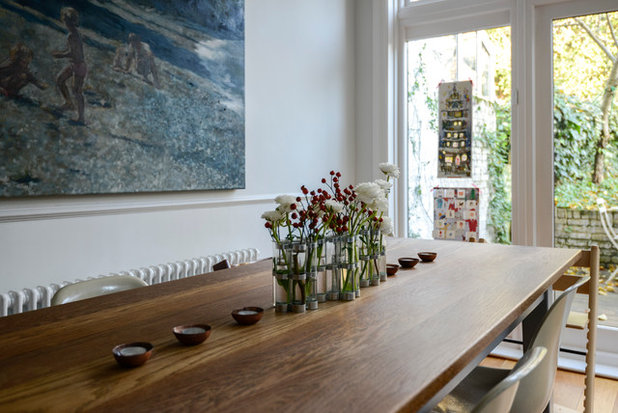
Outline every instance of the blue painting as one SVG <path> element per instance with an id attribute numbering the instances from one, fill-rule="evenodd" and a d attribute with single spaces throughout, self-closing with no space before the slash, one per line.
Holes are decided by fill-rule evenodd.
<path id="1" fill-rule="evenodd" d="M 231 189 L 245 187 L 244 47 L 244 0 L 0 0 L 0 197 Z"/>

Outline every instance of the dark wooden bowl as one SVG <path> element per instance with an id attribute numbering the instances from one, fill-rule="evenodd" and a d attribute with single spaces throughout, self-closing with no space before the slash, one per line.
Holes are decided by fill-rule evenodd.
<path id="1" fill-rule="evenodd" d="M 437 256 L 437 253 L 433 252 L 419 252 L 418 255 L 420 259 L 424 262 L 433 262 Z"/>
<path id="2" fill-rule="evenodd" d="M 398 259 L 398 260 L 402 268 L 407 269 L 413 268 L 420 260 L 418 258 L 408 257 L 402 257 Z"/>
<path id="3" fill-rule="evenodd" d="M 388 276 L 391 276 L 396 274 L 400 267 L 399 265 L 395 264 L 387 264 L 386 267 L 386 271 Z"/>
<path id="4" fill-rule="evenodd" d="M 203 342 L 210 336 L 211 332 L 211 326 L 204 324 L 194 324 L 192 325 L 185 325 L 177 326 L 173 328 L 173 332 L 175 336 L 179 342 L 185 345 L 195 345 L 199 344 Z"/>
<path id="5" fill-rule="evenodd" d="M 113 348 L 113 353 L 114 357 L 119 364 L 126 367 L 136 367 L 141 365 L 148 361 L 152 354 L 153 344 L 146 342 L 135 342 L 133 343 L 121 344 Z"/>
<path id="6" fill-rule="evenodd" d="M 245 308 L 235 310 L 231 313 L 232 317 L 241 325 L 251 325 L 257 323 L 263 316 L 264 312 L 263 308 L 257 307 L 243 307 Z"/>

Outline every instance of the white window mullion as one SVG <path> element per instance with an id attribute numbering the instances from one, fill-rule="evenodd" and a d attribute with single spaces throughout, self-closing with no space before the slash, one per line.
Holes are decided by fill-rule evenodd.
<path id="1" fill-rule="evenodd" d="M 534 245 L 535 216 L 534 209 L 534 177 L 533 136 L 531 119 L 534 115 L 532 98 L 533 90 L 531 66 L 528 61 L 533 49 L 532 23 L 533 9 L 527 5 L 525 0 L 518 0 L 514 6 L 512 17 L 512 131 L 511 139 L 512 167 L 512 243 L 519 245 Z"/>

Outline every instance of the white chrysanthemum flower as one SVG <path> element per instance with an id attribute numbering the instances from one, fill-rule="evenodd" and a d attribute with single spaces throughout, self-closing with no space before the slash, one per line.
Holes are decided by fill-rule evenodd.
<path id="1" fill-rule="evenodd" d="M 380 224 L 380 228 L 379 228 L 382 233 L 386 235 L 392 235 L 394 231 L 394 228 L 393 223 L 391 218 L 387 216 L 382 217 L 383 221 Z"/>
<path id="2" fill-rule="evenodd" d="M 280 205 L 288 205 L 296 202 L 296 197 L 292 195 L 280 195 L 275 198 L 275 202 L 279 204 Z"/>
<path id="3" fill-rule="evenodd" d="M 276 209 L 282 212 L 291 212 L 291 209 L 292 210 L 290 206 L 295 203 L 296 203 L 296 197 L 292 195 L 280 195 L 275 198 L 275 202 L 279 204 L 278 208 Z"/>
<path id="4" fill-rule="evenodd" d="M 380 186 L 387 194 L 389 190 L 390 190 L 393 185 L 392 183 L 382 179 L 378 179 L 374 181 L 374 182 Z"/>
<path id="5" fill-rule="evenodd" d="M 387 213 L 388 211 L 389 203 L 388 205 L 388 200 L 385 198 L 377 198 L 379 199 L 375 199 L 372 203 L 368 204 L 368 206 L 372 211 L 377 212 Z"/>
<path id="6" fill-rule="evenodd" d="M 354 187 L 354 190 L 357 196 L 357 199 L 366 204 L 371 205 L 374 201 L 378 199 L 385 198 L 385 194 L 381 187 L 377 184 L 373 182 L 367 182 L 365 183 L 361 183 Z"/>
<path id="7" fill-rule="evenodd" d="M 386 162 L 384 163 L 380 163 L 379 165 L 379 169 L 388 177 L 398 178 L 400 174 L 400 172 L 399 167 L 393 164 Z"/>
<path id="8" fill-rule="evenodd" d="M 276 210 L 271 210 L 273 211 L 267 211 L 262 214 L 261 218 L 266 220 L 272 223 L 277 222 L 283 219 L 284 218 L 284 214 L 280 211 Z"/>
<path id="9" fill-rule="evenodd" d="M 344 207 L 345 206 L 341 203 L 331 199 L 324 201 L 325 206 L 330 210 L 335 213 L 339 213 L 343 211 Z"/>

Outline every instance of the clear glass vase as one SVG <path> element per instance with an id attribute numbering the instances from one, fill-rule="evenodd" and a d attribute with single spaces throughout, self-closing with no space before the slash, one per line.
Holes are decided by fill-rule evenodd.
<path id="1" fill-rule="evenodd" d="M 350 301 L 360 296 L 359 275 L 359 259 L 357 235 L 344 235 L 339 237 L 337 245 L 338 253 L 338 261 L 340 293 L 340 299 L 346 301 Z"/>
<path id="2" fill-rule="evenodd" d="M 380 242 L 381 239 L 379 230 L 371 227 L 363 231 L 362 231 L 359 238 L 361 255 L 360 256 L 361 261 L 360 266 L 360 272 L 361 286 L 378 286 L 381 280 L 380 269 L 380 254 L 382 250 Z M 384 263 L 384 275 L 386 275 L 386 271 L 385 262 Z"/>
<path id="3" fill-rule="evenodd" d="M 290 275 L 291 289 L 291 295 L 292 295 L 290 307 L 291 311 L 296 313 L 300 313 L 305 312 L 306 308 L 306 285 L 307 279 L 305 273 L 299 274 L 300 273 L 295 273 Z"/>
<path id="4" fill-rule="evenodd" d="M 287 312 L 291 303 L 291 281 L 289 277 L 290 272 L 289 259 L 291 255 L 290 243 L 285 241 L 280 242 L 273 242 L 273 305 L 277 312 Z"/>
<path id="5" fill-rule="evenodd" d="M 341 281 L 339 263 L 340 243 L 339 236 L 334 235 L 327 238 L 327 251 L 328 255 L 327 262 L 326 280 L 327 286 L 327 299 L 330 301 L 336 301 L 340 299 L 341 286 L 340 281 Z"/>
<path id="6" fill-rule="evenodd" d="M 275 311 L 284 313 L 287 312 L 291 303 L 291 298 L 290 294 L 291 290 L 291 280 L 287 279 L 287 275 L 276 275 L 273 279 L 273 299 L 274 303 Z"/>
<path id="7" fill-rule="evenodd" d="M 359 273 L 359 286 L 362 288 L 369 287 L 371 284 L 371 276 L 372 276 L 370 263 L 371 247 L 369 240 L 370 234 L 370 230 L 362 230 L 359 234 L 359 242 L 358 246 L 359 254 L 359 266 L 360 264 Z"/>
<path id="8" fill-rule="evenodd" d="M 318 241 L 306 241 L 306 249 L 305 264 L 306 272 L 305 295 L 306 308 L 309 310 L 314 310 L 318 309 L 318 292 L 317 288 L 318 284 L 318 272 L 319 266 L 318 253 L 320 252 L 318 248 Z"/>
<path id="9" fill-rule="evenodd" d="M 380 252 L 378 259 L 378 268 L 379 278 L 381 282 L 387 281 L 388 277 L 386 269 L 386 251 L 385 246 L 382 242 L 382 234 L 379 235 L 381 235 Z"/>
<path id="10" fill-rule="evenodd" d="M 318 272 L 312 272 L 307 274 L 305 289 L 306 293 L 306 306 L 307 310 L 318 310 L 318 295 L 317 288 L 318 282 L 317 278 Z"/>
<path id="11" fill-rule="evenodd" d="M 327 238 L 322 238 L 317 241 L 316 246 L 317 250 L 316 251 L 315 258 L 317 263 L 316 268 L 316 296 L 318 302 L 325 302 L 327 299 L 329 284 L 329 270 L 330 272 L 329 263 L 329 249 L 332 245 Z"/>
<path id="12" fill-rule="evenodd" d="M 307 306 L 307 296 L 308 291 L 312 291 L 316 284 L 315 280 L 316 258 L 315 260 L 316 247 L 315 243 L 303 241 L 293 241 L 290 245 L 291 254 L 288 260 L 290 267 L 289 278 L 291 281 L 291 311 L 300 313 L 304 312 Z"/>

